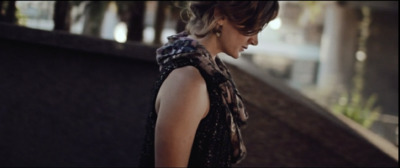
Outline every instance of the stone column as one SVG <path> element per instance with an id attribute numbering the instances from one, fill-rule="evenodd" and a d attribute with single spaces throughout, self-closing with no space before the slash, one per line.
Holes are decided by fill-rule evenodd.
<path id="1" fill-rule="evenodd" d="M 317 91 L 324 96 L 330 95 L 337 87 L 341 85 L 340 63 L 340 59 L 342 47 L 342 41 L 345 39 L 342 39 L 341 34 L 343 34 L 344 28 L 343 30 L 344 24 L 343 20 L 345 16 L 343 7 L 339 6 L 337 2 L 333 1 L 325 2 L 325 14 L 324 27 L 321 41 L 320 58 L 317 77 Z"/>

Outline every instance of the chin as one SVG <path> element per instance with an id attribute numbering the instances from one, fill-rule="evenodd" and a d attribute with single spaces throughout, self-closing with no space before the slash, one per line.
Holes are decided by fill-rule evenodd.
<path id="1" fill-rule="evenodd" d="M 232 58 L 237 59 L 240 57 L 241 53 L 235 53 L 231 54 L 227 54 L 230 55 Z"/>
<path id="2" fill-rule="evenodd" d="M 235 59 L 237 59 L 242 55 L 241 51 L 240 53 L 238 53 L 235 55 L 234 56 Z"/>
<path id="3" fill-rule="evenodd" d="M 237 53 L 233 52 L 222 52 L 225 54 L 230 57 L 234 58 L 235 59 L 239 58 L 241 54 L 240 52 L 235 52 Z"/>

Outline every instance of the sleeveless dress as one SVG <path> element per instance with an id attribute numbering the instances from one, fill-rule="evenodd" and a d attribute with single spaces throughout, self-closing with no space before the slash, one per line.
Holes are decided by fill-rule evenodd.
<path id="1" fill-rule="evenodd" d="M 174 69 L 186 66 L 192 66 L 197 68 L 206 82 L 210 103 L 210 109 L 206 117 L 201 120 L 196 131 L 188 165 L 190 167 L 229 167 L 233 164 L 240 162 L 246 156 L 246 150 L 242 140 L 239 127 L 245 124 L 248 117 L 242 102 L 242 99 L 237 90 L 228 70 L 221 60 L 217 56 L 214 61 L 206 49 L 195 40 L 188 38 L 186 32 L 181 33 L 168 37 L 169 41 L 167 44 L 157 50 L 157 63 L 159 64 L 161 73 L 159 78 L 156 82 L 152 94 L 152 109 L 146 121 L 146 132 L 141 155 L 139 162 L 139 167 L 154 167 L 154 141 L 155 127 L 157 116 L 154 106 L 157 94 L 163 82 Z"/>

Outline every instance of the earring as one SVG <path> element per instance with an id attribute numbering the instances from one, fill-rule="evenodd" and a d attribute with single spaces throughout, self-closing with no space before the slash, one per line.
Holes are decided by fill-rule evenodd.
<path id="1" fill-rule="evenodd" d="M 222 29 L 222 25 L 218 25 L 216 29 L 215 28 L 215 33 L 217 37 L 220 37 L 221 35 Z"/>
<path id="2" fill-rule="evenodd" d="M 216 32 L 216 36 L 219 37 L 220 37 L 220 32 Z"/>

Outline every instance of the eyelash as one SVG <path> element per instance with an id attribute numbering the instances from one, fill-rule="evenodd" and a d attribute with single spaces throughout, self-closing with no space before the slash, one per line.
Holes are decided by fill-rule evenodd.
<path id="1" fill-rule="evenodd" d="M 253 36 L 251 35 L 257 34 L 263 30 L 261 29 L 257 30 L 259 31 L 250 31 L 246 32 L 246 35 Z"/>

